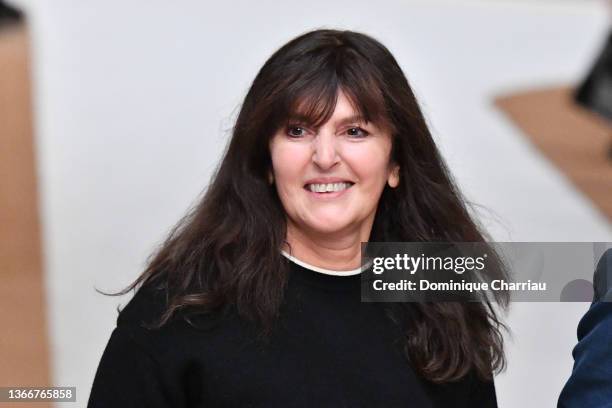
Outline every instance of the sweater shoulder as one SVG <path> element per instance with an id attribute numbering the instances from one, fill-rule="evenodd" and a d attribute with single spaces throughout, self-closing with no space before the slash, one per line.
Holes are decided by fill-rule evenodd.
<path id="1" fill-rule="evenodd" d="M 116 322 L 118 327 L 135 327 L 144 328 L 147 326 L 158 322 L 167 308 L 167 300 L 166 291 L 151 285 L 142 285 L 136 292 L 126 305 L 120 310 Z"/>
<path id="2" fill-rule="evenodd" d="M 202 308 L 194 306 L 178 310 L 161 326 L 157 327 L 168 308 L 169 303 L 166 289 L 152 284 L 145 284 L 139 288 L 129 302 L 121 309 L 117 318 L 117 328 L 126 329 L 132 332 L 140 333 L 152 338 L 166 339 L 170 337 L 191 337 L 196 332 L 201 335 L 218 334 L 229 327 L 233 327 L 241 324 L 231 307 L 215 311 L 206 311 Z"/>

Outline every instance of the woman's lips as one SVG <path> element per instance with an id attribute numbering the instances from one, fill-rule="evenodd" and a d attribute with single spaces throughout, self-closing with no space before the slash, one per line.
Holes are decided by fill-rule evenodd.
<path id="1" fill-rule="evenodd" d="M 311 184 L 306 184 L 303 189 L 312 197 L 318 199 L 333 199 L 339 197 L 343 195 L 351 189 L 354 183 L 350 182 L 343 182 L 341 183 L 331 183 L 336 185 L 340 184 L 344 184 L 344 186 L 337 186 L 342 189 L 335 191 L 323 191 L 323 185 L 312 186 Z M 318 191 L 312 191 L 314 190 L 320 190 Z"/>

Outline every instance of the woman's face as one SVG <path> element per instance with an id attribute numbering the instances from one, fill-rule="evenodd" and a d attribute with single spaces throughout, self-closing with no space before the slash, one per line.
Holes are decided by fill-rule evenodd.
<path id="1" fill-rule="evenodd" d="M 398 167 L 390 165 L 391 137 L 389 132 L 359 118 L 344 94 L 340 91 L 334 112 L 328 121 L 316 129 L 297 121 L 289 120 L 289 125 L 278 130 L 270 142 L 270 149 L 274 180 L 278 194 L 288 217 L 289 227 L 297 228 L 305 232 L 327 233 L 356 231 L 369 234 L 382 191 L 387 181 L 394 188 L 398 183 Z"/>

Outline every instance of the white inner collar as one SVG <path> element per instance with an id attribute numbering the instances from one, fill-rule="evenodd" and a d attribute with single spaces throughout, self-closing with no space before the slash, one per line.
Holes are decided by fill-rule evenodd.
<path id="1" fill-rule="evenodd" d="M 285 251 L 283 249 L 281 252 L 285 257 L 299 265 L 307 269 L 317 272 L 329 275 L 346 276 L 360 274 L 365 268 L 360 267 L 352 270 L 344 271 L 340 271 L 327 269 L 311 265 L 298 259 L 294 257 Z"/>

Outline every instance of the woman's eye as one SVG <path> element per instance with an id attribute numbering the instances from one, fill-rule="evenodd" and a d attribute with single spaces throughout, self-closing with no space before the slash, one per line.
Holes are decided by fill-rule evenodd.
<path id="1" fill-rule="evenodd" d="M 359 127 L 352 127 L 354 128 L 350 128 L 347 130 L 347 134 L 352 137 L 357 138 L 365 137 L 370 134 L 369 133 L 363 129 Z"/>
<path id="2" fill-rule="evenodd" d="M 288 135 L 292 137 L 299 137 L 304 136 L 306 131 L 305 130 L 303 127 L 297 126 L 289 126 L 287 130 Z"/>

